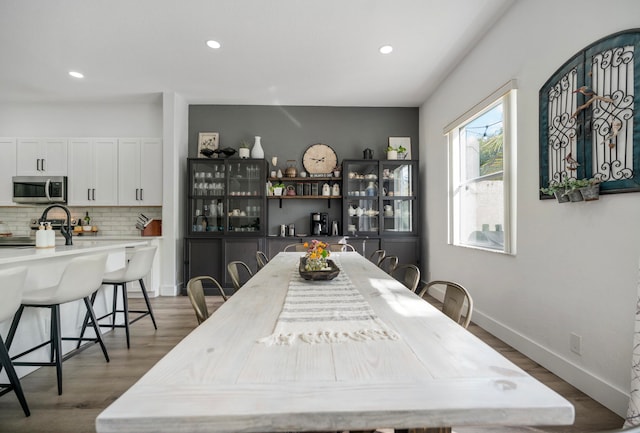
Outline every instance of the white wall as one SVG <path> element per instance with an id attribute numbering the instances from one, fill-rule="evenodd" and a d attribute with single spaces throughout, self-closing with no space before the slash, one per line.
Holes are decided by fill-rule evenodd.
<path id="1" fill-rule="evenodd" d="M 636 0 L 614 0 L 606 3 L 598 0 L 519 0 L 439 87 L 438 91 L 421 107 L 421 167 L 426 201 L 423 224 L 426 229 L 423 243 L 430 279 L 454 279 L 471 289 L 476 306 L 475 321 L 621 415 L 625 414 L 629 387 L 633 326 L 638 283 L 638 259 L 640 255 L 640 193 L 601 196 L 600 201 L 559 205 L 555 201 L 538 199 L 538 91 L 547 79 L 571 56 L 597 39 L 618 31 L 640 27 L 640 3 Z M 512 78 L 518 81 L 517 208 L 517 255 L 509 256 L 447 245 L 447 155 L 443 127 Z M 572 331 L 582 337 L 583 355 L 579 356 L 569 350 L 569 335 Z"/>
<path id="2" fill-rule="evenodd" d="M 0 104 L 0 136 L 9 137 L 109 137 L 160 137 L 162 133 L 162 105 L 159 98 L 156 102 L 116 103 L 9 103 Z"/>

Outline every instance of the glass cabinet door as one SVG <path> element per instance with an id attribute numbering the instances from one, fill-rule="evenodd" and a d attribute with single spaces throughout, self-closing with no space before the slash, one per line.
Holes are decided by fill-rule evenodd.
<path id="1" fill-rule="evenodd" d="M 228 191 L 227 200 L 228 232 L 239 233 L 254 233 L 263 231 L 264 222 L 262 217 L 265 186 L 264 160 L 241 159 L 228 161 L 227 173 L 228 177 Z"/>
<path id="2" fill-rule="evenodd" d="M 416 199 L 414 195 L 415 169 L 414 164 L 409 162 L 381 162 L 381 182 L 382 188 L 381 192 L 382 204 L 382 232 L 387 233 L 414 233 L 416 230 L 415 223 L 416 205 L 417 207 Z"/>
<path id="3" fill-rule="evenodd" d="M 359 234 L 373 235 L 379 233 L 379 189 L 378 174 L 379 170 L 377 161 L 350 161 L 344 163 L 345 176 L 343 196 L 345 200 L 344 219 L 344 234 L 354 236 Z"/>
<path id="4" fill-rule="evenodd" d="M 265 164 L 264 160 L 225 160 L 189 159 L 189 191 L 188 198 L 189 226 L 188 230 L 190 235 L 197 235 L 207 233 L 220 235 L 228 233 L 250 233 L 254 235 L 264 234 L 264 170 Z"/>
<path id="5" fill-rule="evenodd" d="M 225 213 L 224 202 L 226 187 L 225 165 L 223 161 L 203 160 L 201 161 L 191 161 L 189 165 L 190 192 L 189 197 L 189 209 L 191 220 L 190 233 L 211 232 L 220 231 L 224 231 L 224 217 Z"/>

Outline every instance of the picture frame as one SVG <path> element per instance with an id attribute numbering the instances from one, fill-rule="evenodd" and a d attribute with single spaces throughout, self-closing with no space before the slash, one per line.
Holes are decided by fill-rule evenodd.
<path id="1" fill-rule="evenodd" d="M 214 158 L 218 155 L 212 152 L 217 150 L 219 146 L 219 132 L 200 132 L 198 138 L 198 149 L 197 158 Z"/>
<path id="2" fill-rule="evenodd" d="M 388 145 L 396 149 L 400 146 L 402 146 L 407 149 L 404 155 L 404 159 L 411 160 L 411 137 L 388 137 Z"/>

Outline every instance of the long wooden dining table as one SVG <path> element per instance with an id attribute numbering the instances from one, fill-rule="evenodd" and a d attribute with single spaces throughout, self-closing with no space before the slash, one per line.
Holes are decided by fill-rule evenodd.
<path id="1" fill-rule="evenodd" d="M 568 425 L 574 422 L 574 408 L 568 401 L 518 367 L 356 252 L 330 254 L 342 271 L 335 281 L 303 281 L 298 274 L 299 253 L 279 253 L 208 319 L 187 336 L 136 383 L 96 418 L 97 433 L 264 432 L 368 430 L 379 428 L 432 428 L 468 425 Z M 330 294 L 326 300 L 314 308 L 315 298 Z M 354 328 L 368 320 L 371 325 L 361 332 Z M 305 326 L 327 327 L 306 332 Z"/>

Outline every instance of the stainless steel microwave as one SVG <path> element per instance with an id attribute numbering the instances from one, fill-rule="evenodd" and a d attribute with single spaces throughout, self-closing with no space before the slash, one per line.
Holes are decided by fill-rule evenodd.
<path id="1" fill-rule="evenodd" d="M 13 182 L 13 201 L 17 203 L 29 203 L 33 204 L 54 203 L 67 203 L 67 176 L 16 176 L 12 178 Z"/>

